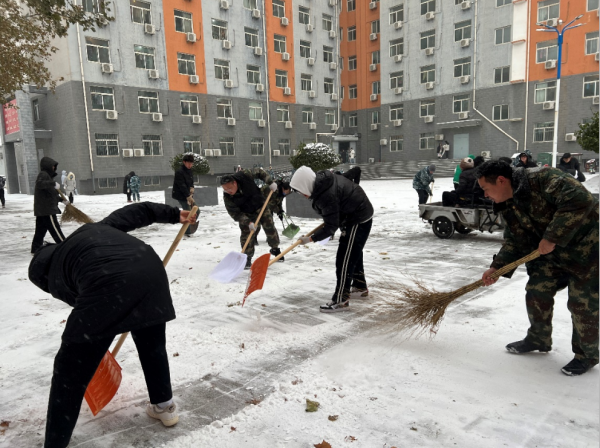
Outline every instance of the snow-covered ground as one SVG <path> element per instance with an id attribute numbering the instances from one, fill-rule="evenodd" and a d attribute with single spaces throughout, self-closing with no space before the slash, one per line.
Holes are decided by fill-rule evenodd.
<path id="1" fill-rule="evenodd" d="M 146 390 L 133 342 L 129 338 L 117 358 L 123 369 L 123 381 L 116 398 L 95 418 L 84 403 L 71 443 L 71 447 L 311 447 L 324 441 L 335 447 L 501 447 L 597 447 L 599 442 L 599 368 L 575 379 L 564 376 L 559 369 L 571 359 L 571 325 L 564 291 L 558 294 L 555 307 L 553 352 L 519 357 L 505 351 L 504 346 L 525 336 L 528 324 L 524 303 L 525 270 L 521 267 L 511 280 L 503 279 L 491 287 L 469 294 L 451 306 L 435 338 L 405 339 L 374 314 L 390 285 L 409 281 L 407 275 L 415 275 L 437 290 L 450 290 L 479 279 L 502 243 L 501 235 L 473 233 L 442 241 L 418 218 L 417 197 L 410 179 L 361 182 L 377 210 L 365 254 L 365 267 L 372 294 L 371 299 L 351 302 L 351 312 L 328 315 L 317 312 L 319 305 L 329 300 L 335 283 L 334 265 L 337 242 L 298 248 L 269 269 L 263 290 L 252 294 L 243 308 L 239 306 L 246 286 L 247 272 L 228 285 L 209 280 L 208 273 L 228 252 L 239 250 L 239 230 L 221 205 L 203 208 L 198 233 L 182 242 L 167 268 L 178 318 L 166 326 L 175 399 L 180 410 L 180 423 L 169 429 L 145 416 Z M 26 278 L 34 226 L 31 196 L 7 194 L 7 208 L 0 212 L 0 295 L 2 307 L 0 318 L 0 447 L 41 447 L 53 360 L 70 307 L 35 288 Z M 124 205 L 124 195 L 76 196 L 75 205 L 97 220 Z M 164 254 L 178 231 L 178 226 L 154 225 L 133 233 Z M 441 200 L 441 191 L 451 189 L 451 179 L 437 179 L 434 200 Z M 141 192 L 143 200 L 163 202 L 163 192 Z M 295 219 L 304 232 L 317 226 L 318 220 Z M 584 186 L 598 193 L 598 175 L 591 175 Z M 321 403 L 316 412 L 306 412 L 306 398 Z M 256 255 L 268 252 L 268 246 L 262 233 Z M 77 224 L 63 225 L 65 235 L 75 231 Z M 282 248 L 292 243 L 282 236 Z"/>

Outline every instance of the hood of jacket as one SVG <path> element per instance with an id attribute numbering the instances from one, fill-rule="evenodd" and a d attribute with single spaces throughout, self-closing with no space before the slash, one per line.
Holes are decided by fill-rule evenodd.
<path id="1" fill-rule="evenodd" d="M 49 157 L 43 157 L 40 162 L 40 168 L 41 170 L 46 172 L 52 177 L 56 176 L 57 175 L 56 168 L 58 164 L 59 163 Z"/>
<path id="2" fill-rule="evenodd" d="M 301 166 L 294 174 L 290 182 L 290 186 L 301 193 L 310 197 L 312 196 L 315 185 L 316 174 L 314 172 L 311 168 L 305 166 Z"/>
<path id="3" fill-rule="evenodd" d="M 70 180 L 74 180 L 75 178 L 75 177 L 73 172 L 69 172 L 68 176 L 66 177 Z"/>
<path id="4" fill-rule="evenodd" d="M 35 253 L 29 267 L 29 278 L 32 283 L 49 294 L 48 280 L 48 276 L 50 269 L 54 252 L 58 246 L 57 244 L 47 244 L 35 252 Z"/>
<path id="5" fill-rule="evenodd" d="M 333 185 L 335 178 L 334 179 L 335 174 L 328 170 L 323 170 L 316 173 L 316 177 L 314 183 L 314 188 L 312 192 L 311 199 L 319 197 L 322 193 L 326 191 Z"/>

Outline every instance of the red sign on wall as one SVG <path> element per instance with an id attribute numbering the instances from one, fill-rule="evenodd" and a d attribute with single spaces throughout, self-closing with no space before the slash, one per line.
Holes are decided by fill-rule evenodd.
<path id="1" fill-rule="evenodd" d="M 21 131 L 20 130 L 20 127 L 18 115 L 18 110 L 16 107 L 16 99 L 11 101 L 7 104 L 3 106 L 3 110 L 5 129 L 5 134 L 9 134 Z"/>

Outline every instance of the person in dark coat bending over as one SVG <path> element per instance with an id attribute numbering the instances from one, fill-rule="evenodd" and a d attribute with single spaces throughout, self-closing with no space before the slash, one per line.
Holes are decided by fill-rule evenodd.
<path id="1" fill-rule="evenodd" d="M 62 448 L 68 445 L 79 414 L 85 391 L 102 359 L 116 335 L 131 331 L 139 355 L 150 399 L 146 411 L 149 416 L 159 420 L 166 426 L 172 426 L 178 422 L 177 406 L 173 403 L 165 334 L 166 322 L 175 319 L 175 315 L 167 275 L 160 258 L 151 247 L 126 233 L 155 223 L 180 223 L 193 222 L 194 216 L 189 217 L 189 212 L 165 205 L 145 202 L 116 210 L 100 222 L 83 225 L 61 243 L 45 245 L 36 252 L 29 267 L 29 279 L 39 288 L 73 307 L 66 324 L 60 348 L 55 358 L 46 423 L 45 448 Z"/>
<path id="2" fill-rule="evenodd" d="M 351 180 L 326 170 L 315 173 L 308 167 L 302 166 L 294 174 L 290 182 L 291 188 L 297 191 L 312 201 L 312 208 L 323 217 L 325 226 L 310 237 L 301 237 L 302 244 L 320 241 L 332 236 L 339 227 L 342 231 L 336 258 L 336 275 L 337 279 L 335 291 L 330 302 L 320 307 L 320 312 L 329 313 L 349 310 L 349 304 L 350 298 L 368 298 L 368 292 L 363 263 L 363 249 L 369 237 L 374 209 L 363 189 Z"/>
<path id="3" fill-rule="evenodd" d="M 172 193 L 172 198 L 178 201 L 182 209 L 189 211 L 194 203 L 194 188 L 192 167 L 194 163 L 194 155 L 188 153 L 183 156 L 181 167 L 175 172 Z M 186 231 L 187 236 L 191 235 L 193 232 L 191 225 Z"/>

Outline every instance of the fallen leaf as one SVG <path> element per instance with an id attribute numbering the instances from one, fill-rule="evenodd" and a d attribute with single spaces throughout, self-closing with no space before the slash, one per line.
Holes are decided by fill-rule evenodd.
<path id="1" fill-rule="evenodd" d="M 353 436 L 347 436 L 343 439 L 347 442 L 352 442 L 357 440 L 358 439 Z"/>
<path id="2" fill-rule="evenodd" d="M 314 445 L 315 448 L 332 448 L 332 446 L 327 442 L 323 440 L 322 442 Z"/>
<path id="3" fill-rule="evenodd" d="M 410 430 L 417 431 L 417 428 L 415 427 L 411 427 Z"/>
<path id="4" fill-rule="evenodd" d="M 236 428 L 232 426 L 230 427 L 231 431 L 230 432 L 236 431 Z"/>
<path id="5" fill-rule="evenodd" d="M 179 355 L 179 353 L 177 352 L 173 354 L 173 357 L 178 357 Z"/>
<path id="6" fill-rule="evenodd" d="M 245 344 L 243 343 L 241 343 L 240 347 L 241 349 L 245 349 Z"/>
<path id="7" fill-rule="evenodd" d="M 36 313 L 36 314 L 33 315 L 35 316 L 40 316 L 41 314 L 40 313 Z"/>
<path id="8" fill-rule="evenodd" d="M 214 249 L 220 248 L 220 246 L 215 246 Z"/>
<path id="9" fill-rule="evenodd" d="M 372 401 L 374 401 L 378 399 L 377 397 L 370 397 L 369 399 Z"/>
<path id="10" fill-rule="evenodd" d="M 328 420 L 331 421 L 335 421 L 340 417 L 337 415 L 330 415 L 329 417 L 328 415 Z"/>
<path id="11" fill-rule="evenodd" d="M 0 423 L 0 427 L 4 427 L 8 428 L 10 423 L 11 423 L 10 421 L 2 420 Z"/>
<path id="12" fill-rule="evenodd" d="M 267 305 L 265 304 L 261 304 L 262 307 L 267 307 Z"/>
<path id="13" fill-rule="evenodd" d="M 194 267 L 190 267 L 189 270 L 192 270 L 193 268 Z"/>
<path id="14" fill-rule="evenodd" d="M 292 385 L 296 385 L 303 382 L 301 379 L 297 378 L 296 379 L 291 381 Z"/>
<path id="15" fill-rule="evenodd" d="M 257 405 L 262 402 L 262 399 L 258 398 L 252 398 L 251 400 L 247 400 L 246 403 L 248 404 Z"/>
<path id="16" fill-rule="evenodd" d="M 316 412 L 318 409 L 320 405 L 319 402 L 308 400 L 310 399 L 306 399 L 306 412 Z"/>
<path id="17" fill-rule="evenodd" d="M 62 324 L 66 322 L 66 320 L 62 320 L 61 322 L 60 320 L 60 324 Z"/>
<path id="18" fill-rule="evenodd" d="M 388 255 L 388 253 L 386 252 L 380 252 L 380 255 Z"/>

